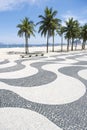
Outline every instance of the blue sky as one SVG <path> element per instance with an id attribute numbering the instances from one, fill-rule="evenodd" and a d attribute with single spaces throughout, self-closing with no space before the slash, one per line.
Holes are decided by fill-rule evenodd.
<path id="1" fill-rule="evenodd" d="M 18 29 L 16 27 L 19 22 L 20 24 L 20 20 L 21 20 L 26 16 L 36 23 L 40 20 L 38 17 L 38 15 L 42 14 L 42 15 L 44 14 L 44 10 L 46 6 L 51 7 L 55 10 L 59 11 L 57 17 L 63 20 L 62 24 L 64 24 L 64 20 L 65 21 L 70 17 L 75 17 L 73 18 L 79 20 L 79 21 L 82 25 L 86 23 L 87 23 L 87 0 L 0 0 L 0 42 L 7 43 L 24 43 L 24 38 L 19 38 L 17 35 L 17 33 Z M 30 38 L 29 43 L 31 44 L 35 44 L 40 43 L 38 44 L 46 43 L 46 38 L 40 36 L 40 34 L 38 34 L 38 27 L 35 28 L 36 31 L 35 36 L 36 34 L 35 38 L 33 37 Z M 60 42 L 60 37 L 56 35 L 55 40 L 56 43 Z M 50 43 L 52 40 L 53 39 L 50 39 Z"/>

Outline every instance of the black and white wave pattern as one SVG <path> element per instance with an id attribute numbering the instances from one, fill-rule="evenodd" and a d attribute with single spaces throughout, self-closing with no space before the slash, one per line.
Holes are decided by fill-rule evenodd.
<path id="1" fill-rule="evenodd" d="M 68 130 L 87 130 L 87 93 L 86 89 L 87 85 L 87 53 L 85 52 L 76 52 L 78 53 L 60 54 L 42 58 L 39 59 L 38 57 L 30 59 L 22 59 L 11 61 L 6 59 L 0 61 L 0 130 L 29 130 L 27 129 L 34 130 Z"/>

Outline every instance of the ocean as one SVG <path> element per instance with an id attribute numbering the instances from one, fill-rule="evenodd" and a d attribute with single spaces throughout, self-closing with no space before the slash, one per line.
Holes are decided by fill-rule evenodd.
<path id="1" fill-rule="evenodd" d="M 13 44 L 15 43 L 11 44 L 6 44 L 8 43 L 4 44 L 6 43 L 0 43 L 0 48 L 12 48 L 21 47 L 19 48 L 25 47 L 25 44 Z M 39 47 L 43 46 L 42 47 L 44 46 L 45 48 L 46 44 L 30 44 L 29 47 L 36 47 L 34 46 Z M 57 44 L 53 44 L 56 46 L 60 46 L 60 43 L 55 43 Z M 52 46 L 52 44 L 49 44 L 49 46 Z M 67 44 L 62 44 L 65 45 Z"/>

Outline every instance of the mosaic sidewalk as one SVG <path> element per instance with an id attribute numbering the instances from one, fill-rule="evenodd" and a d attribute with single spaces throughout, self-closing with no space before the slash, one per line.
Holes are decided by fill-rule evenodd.
<path id="1" fill-rule="evenodd" d="M 76 52 L 64 53 L 47 56 L 40 57 L 24 58 L 26 59 L 21 58 L 17 60 L 13 60 L 7 59 L 0 60 L 0 130 L 87 130 L 87 93 L 86 89 L 87 85 L 87 52 L 83 51 L 84 52 Z"/>

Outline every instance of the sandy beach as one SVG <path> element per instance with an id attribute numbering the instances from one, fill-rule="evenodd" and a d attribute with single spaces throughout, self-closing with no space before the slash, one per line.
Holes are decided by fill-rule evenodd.
<path id="1" fill-rule="evenodd" d="M 24 47 L 22 48 L 19 47 L 15 48 L 0 48 L 0 59 L 6 58 L 4 59 L 13 58 L 20 58 L 20 54 L 21 55 L 25 53 L 25 48 Z M 29 47 L 29 53 L 36 53 L 34 54 L 40 53 L 44 53 L 44 54 L 49 56 L 49 55 L 53 54 L 51 55 L 56 55 L 54 54 L 58 53 L 56 54 L 61 53 L 61 48 L 61 46 L 54 46 L 54 52 L 52 52 L 52 46 L 49 46 L 49 51 L 50 52 L 46 53 L 46 47 L 40 47 L 34 46 L 36 47 Z M 75 49 L 75 45 L 74 47 L 74 51 L 72 51 L 73 53 L 75 51 L 80 51 L 81 49 L 81 45 L 77 46 L 76 50 Z M 63 46 L 63 52 L 62 53 L 65 52 L 67 52 L 67 48 L 67 46 Z M 71 47 L 69 47 L 69 50 L 71 50 Z M 69 53 L 71 52 L 71 51 L 68 52 Z M 87 45 L 86 48 L 87 50 Z"/>

